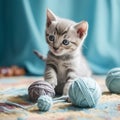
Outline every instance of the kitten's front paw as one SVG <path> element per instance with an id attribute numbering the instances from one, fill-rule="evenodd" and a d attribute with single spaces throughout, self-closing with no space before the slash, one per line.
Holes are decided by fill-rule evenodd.
<path id="1" fill-rule="evenodd" d="M 48 79 L 50 80 L 46 79 L 44 80 L 47 81 L 54 89 L 57 85 L 56 79 L 55 81 L 54 82 L 52 78 L 52 80 Z"/>
<path id="2" fill-rule="evenodd" d="M 55 84 L 51 84 L 51 85 L 55 90 L 56 85 Z"/>
<path id="3" fill-rule="evenodd" d="M 66 95 L 64 96 L 68 95 L 69 90 L 71 83 L 69 80 L 65 85 L 63 89 L 63 95 Z"/>
<path id="4" fill-rule="evenodd" d="M 65 87 L 64 86 L 63 92 L 63 96 L 68 96 L 68 94 L 69 88 Z"/>

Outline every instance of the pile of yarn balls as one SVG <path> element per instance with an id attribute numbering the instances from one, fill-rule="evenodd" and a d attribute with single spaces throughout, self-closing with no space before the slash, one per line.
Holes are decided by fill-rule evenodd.
<path id="1" fill-rule="evenodd" d="M 97 103 L 101 95 L 101 90 L 99 86 L 95 80 L 91 78 L 87 78 L 89 77 L 85 78 L 79 78 L 75 79 L 75 80 L 71 85 L 69 89 L 69 97 L 73 105 L 78 106 L 83 108 L 84 107 L 92 107 L 96 106 Z M 54 92 L 53 92 L 51 97 L 51 94 L 39 94 L 39 98 L 37 95 L 38 100 L 37 98 L 37 104 L 38 108 L 42 111 L 48 111 L 51 107 L 53 105 L 53 101 L 52 98 L 54 94 Z M 38 88 L 30 87 L 33 86 L 37 83 L 34 83 L 29 87 L 28 91 L 30 99 L 33 100 L 35 99 L 30 97 L 34 97 L 34 95 L 31 95 L 36 91 L 33 91 L 37 89 Z M 43 85 L 45 81 L 38 81 L 40 82 L 38 83 Z M 51 89 L 50 84 L 48 88 L 50 87 Z M 44 89 L 44 87 L 41 88 Z M 53 90 L 54 89 L 50 90 L 53 91 Z M 38 86 L 40 86 L 39 84 Z M 31 92 L 32 90 L 32 94 Z"/>
<path id="2" fill-rule="evenodd" d="M 116 93 L 120 94 L 120 68 L 118 67 L 116 68 L 114 68 L 109 71 L 108 72 L 106 76 L 106 85 L 110 92 L 115 93 Z"/>

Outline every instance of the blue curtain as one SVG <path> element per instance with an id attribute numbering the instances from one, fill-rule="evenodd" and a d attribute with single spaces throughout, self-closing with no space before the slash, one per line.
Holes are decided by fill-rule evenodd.
<path id="1" fill-rule="evenodd" d="M 120 36 L 120 13 L 119 15 L 120 7 L 120 1 L 118 0 L 74 0 L 44 0 L 0 0 L 0 66 L 5 66 L 18 65 L 26 68 L 29 74 L 38 75 L 43 75 L 45 64 L 40 60 L 33 54 L 33 50 L 35 49 L 39 50 L 42 54 L 46 55 L 48 50 L 47 45 L 45 41 L 45 35 L 44 35 L 46 19 L 46 9 L 49 8 L 58 16 L 74 20 L 74 21 L 78 22 L 82 20 L 87 20 L 89 24 L 89 28 L 88 35 L 84 43 L 83 52 L 88 61 L 89 64 L 94 73 L 99 74 L 104 74 L 110 69 L 114 67 L 120 67 L 120 44 L 119 40 Z"/>

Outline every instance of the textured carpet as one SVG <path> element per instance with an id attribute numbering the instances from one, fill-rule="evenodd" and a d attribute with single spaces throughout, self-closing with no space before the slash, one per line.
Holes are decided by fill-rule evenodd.
<path id="1" fill-rule="evenodd" d="M 94 77 L 99 84 L 101 88 L 103 93 L 101 98 L 99 101 L 99 102 L 95 108 L 89 108 L 91 109 L 85 108 L 81 108 L 75 107 L 70 103 L 63 102 L 61 103 L 54 104 L 52 108 L 47 112 L 43 112 L 39 111 L 37 107 L 33 107 L 33 108 L 28 110 L 28 111 L 22 109 L 18 107 L 12 106 L 5 104 L 4 103 L 5 100 L 8 100 L 12 102 L 18 103 L 26 107 L 26 106 L 30 106 L 32 103 L 29 101 L 28 96 L 28 92 L 27 90 L 30 84 L 35 81 L 38 80 L 42 79 L 43 78 L 35 77 L 18 77 L 4 78 L 0 79 L 0 107 L 3 106 L 9 110 L 11 111 L 3 112 L 4 111 L 1 107 L 0 110 L 0 120 L 44 120 L 120 120 L 120 95 L 109 93 L 105 85 L 105 77 L 95 76 Z"/>

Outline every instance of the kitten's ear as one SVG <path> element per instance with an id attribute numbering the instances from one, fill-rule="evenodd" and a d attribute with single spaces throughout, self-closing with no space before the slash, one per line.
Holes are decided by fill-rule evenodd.
<path id="1" fill-rule="evenodd" d="M 88 29 L 88 22 L 84 21 L 81 22 L 76 24 L 74 27 L 75 28 L 78 35 L 81 40 L 83 38 L 86 37 Z"/>
<path id="2" fill-rule="evenodd" d="M 47 9 L 47 25 L 49 28 L 49 24 L 50 25 L 52 21 L 56 21 L 56 17 L 57 18 L 55 14 L 49 9 Z"/>

